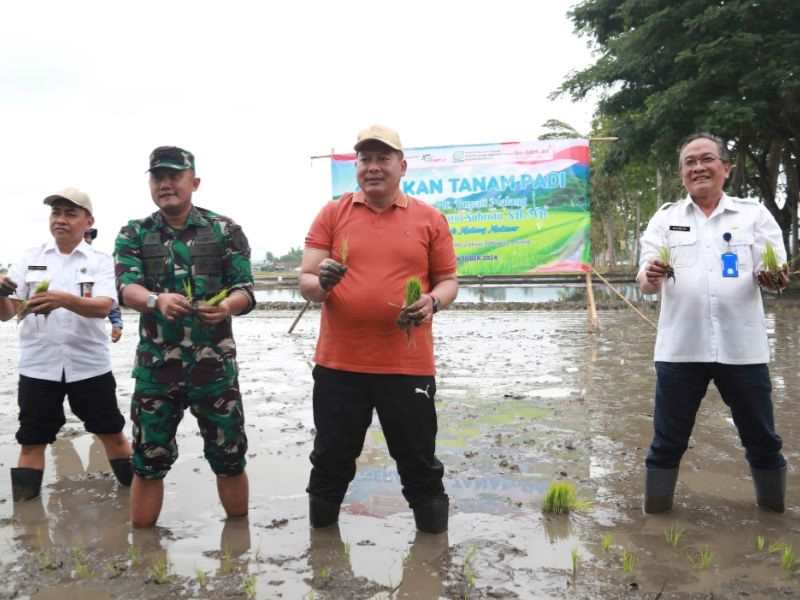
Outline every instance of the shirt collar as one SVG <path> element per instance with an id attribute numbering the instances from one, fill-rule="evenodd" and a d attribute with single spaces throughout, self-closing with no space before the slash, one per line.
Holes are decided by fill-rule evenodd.
<path id="1" fill-rule="evenodd" d="M 408 197 L 400 190 L 398 189 L 390 206 L 397 206 L 401 208 L 407 208 L 409 203 Z M 366 200 L 366 196 L 363 191 L 359 191 L 354 194 L 353 201 L 354 204 L 367 204 Z"/>
<path id="2" fill-rule="evenodd" d="M 93 251 L 90 245 L 85 242 L 85 240 L 81 240 L 80 242 L 72 252 L 70 255 L 76 252 L 79 252 L 85 256 L 87 256 Z M 54 239 L 50 238 L 45 245 L 44 250 L 46 252 L 50 252 L 61 253 L 57 246 Z"/>
<path id="3" fill-rule="evenodd" d="M 735 212 L 739 212 L 739 208 L 730 196 L 729 197 L 724 191 L 718 205 L 712 213 L 713 214 L 729 210 Z M 697 208 L 690 195 L 687 195 L 684 199 L 680 201 L 683 205 L 684 212 L 688 214 L 690 210 Z"/>
<path id="4" fill-rule="evenodd" d="M 184 228 L 191 226 L 198 227 L 205 227 L 209 225 L 208 221 L 198 209 L 198 208 L 193 205 L 189 214 Z M 153 221 L 156 226 L 160 228 L 169 226 L 164 219 L 160 211 L 156 211 L 152 216 Z"/>

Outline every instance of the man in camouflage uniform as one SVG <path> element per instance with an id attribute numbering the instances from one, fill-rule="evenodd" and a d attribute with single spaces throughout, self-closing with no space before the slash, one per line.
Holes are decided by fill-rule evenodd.
<path id="1" fill-rule="evenodd" d="M 204 442 L 204 454 L 216 476 L 219 496 L 229 518 L 248 514 L 248 480 L 244 470 L 247 445 L 230 316 L 247 313 L 254 307 L 253 283 L 248 242 L 240 227 L 230 219 L 192 205 L 192 195 L 199 185 L 192 153 L 176 147 L 157 147 L 150 155 L 150 192 L 159 210 L 145 219 L 130 221 L 120 232 L 115 246 L 116 272 L 120 303 L 140 312 L 139 340 L 133 374 L 136 381 L 131 407 L 133 427 L 135 475 L 131 495 L 131 511 L 133 527 L 152 527 L 158 518 L 163 500 L 163 480 L 178 454 L 175 434 L 186 406 L 197 419 Z M 205 302 L 223 289 L 229 292 L 225 299 L 213 306 Z"/>

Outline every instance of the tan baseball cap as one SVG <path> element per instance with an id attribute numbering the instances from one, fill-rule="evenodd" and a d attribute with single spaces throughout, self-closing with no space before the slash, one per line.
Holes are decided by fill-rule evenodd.
<path id="1" fill-rule="evenodd" d="M 354 147 L 357 153 L 365 143 L 371 141 L 378 141 L 395 150 L 402 152 L 403 150 L 399 135 L 395 130 L 379 125 L 373 125 L 363 130 L 358 135 L 357 142 Z"/>
<path id="2" fill-rule="evenodd" d="M 91 214 L 93 214 L 93 209 L 91 201 L 88 194 L 77 189 L 69 187 L 62 190 L 45 198 L 43 202 L 47 205 L 52 205 L 56 200 L 63 199 L 68 201 L 86 210 Z"/>

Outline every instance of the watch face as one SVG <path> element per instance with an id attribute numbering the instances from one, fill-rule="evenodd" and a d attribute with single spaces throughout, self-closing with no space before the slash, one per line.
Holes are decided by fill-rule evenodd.
<path id="1" fill-rule="evenodd" d="M 153 294 L 152 294 L 147 297 L 146 304 L 146 306 L 151 309 L 155 308 L 157 297 L 157 295 Z"/>

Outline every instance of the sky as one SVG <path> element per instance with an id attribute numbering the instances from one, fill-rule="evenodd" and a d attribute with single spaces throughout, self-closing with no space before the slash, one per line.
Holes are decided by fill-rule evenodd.
<path id="1" fill-rule="evenodd" d="M 24 249 L 48 240 L 47 210 L 43 198 L 67 186 L 77 186 L 92 196 L 99 235 L 95 246 L 110 253 L 121 225 L 154 212 L 146 175 L 150 150 L 159 145 L 177 145 L 194 152 L 201 184 L 193 203 L 229 216 L 241 224 L 250 241 L 254 262 L 270 251 L 278 256 L 302 244 L 311 221 L 331 193 L 329 161 L 311 156 L 350 152 L 358 131 L 375 122 L 397 129 L 406 147 L 533 140 L 544 131 L 540 125 L 552 117 L 567 122 L 581 132 L 589 131 L 594 103 L 547 98 L 571 72 L 587 67 L 593 59 L 585 38 L 577 37 L 566 14 L 574 0 L 552 0 L 548 2 L 417 0 L 398 2 L 227 2 L 143 0 L 133 3 L 45 0 L 7 4 L 0 22 L 0 201 L 3 207 L 0 264 L 16 261 Z"/>

